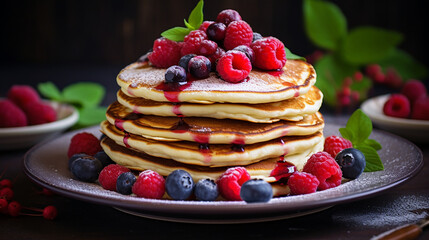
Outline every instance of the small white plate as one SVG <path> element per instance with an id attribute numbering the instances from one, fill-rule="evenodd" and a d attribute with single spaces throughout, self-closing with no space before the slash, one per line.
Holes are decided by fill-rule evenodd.
<path id="1" fill-rule="evenodd" d="M 66 104 L 56 102 L 52 101 L 44 101 L 49 104 L 56 110 L 57 114 L 57 120 L 53 122 L 42 124 L 28 126 L 7 128 L 0 128 L 0 150 L 10 150 L 27 148 L 32 146 L 44 140 L 62 132 L 72 126 L 77 122 L 79 115 L 77 110 L 73 106 Z"/>
<path id="2" fill-rule="evenodd" d="M 364 113 L 368 115 L 375 125 L 380 128 L 401 136 L 406 138 L 412 141 L 420 143 L 429 143 L 429 121 L 423 120 L 409 119 L 392 117 L 388 116 L 383 113 L 383 107 L 385 103 L 389 98 L 390 94 L 380 96 L 368 99 L 362 103 L 361 108 Z"/>

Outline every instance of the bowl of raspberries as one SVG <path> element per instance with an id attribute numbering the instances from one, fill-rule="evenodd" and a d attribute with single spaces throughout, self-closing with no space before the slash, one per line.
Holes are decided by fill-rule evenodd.
<path id="1" fill-rule="evenodd" d="M 42 99 L 36 90 L 32 87 L 28 85 L 14 85 L 9 88 L 5 97 L 0 98 L 0 151 L 27 148 L 59 133 L 74 125 L 77 121 L 79 116 L 77 111 L 73 106 L 53 101 L 49 101 Z"/>
<path id="2" fill-rule="evenodd" d="M 418 143 L 425 143 L 429 142 L 429 96 L 427 92 L 427 89 L 421 81 L 415 80 L 408 80 L 402 87 L 400 92 L 378 96 L 367 100 L 363 102 L 361 107 L 364 112 L 369 116 L 376 126 L 380 128 L 401 136 Z"/>

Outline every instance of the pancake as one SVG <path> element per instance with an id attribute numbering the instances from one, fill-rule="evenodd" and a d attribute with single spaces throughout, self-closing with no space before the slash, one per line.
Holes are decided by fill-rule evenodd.
<path id="1" fill-rule="evenodd" d="M 195 142 L 183 141 L 172 142 L 158 141 L 139 136 L 122 131 L 107 121 L 101 123 L 101 130 L 105 135 L 114 140 L 117 144 L 131 148 L 138 151 L 144 152 L 153 156 L 171 159 L 187 164 L 216 167 L 227 166 L 247 165 L 253 163 L 269 158 L 300 153 L 310 148 L 324 140 L 322 131 L 310 135 L 304 136 L 287 136 L 260 143 L 246 145 L 230 144 L 200 144 Z"/>
<path id="2" fill-rule="evenodd" d="M 298 97 L 276 102 L 257 104 L 217 103 L 209 104 L 183 103 L 157 102 L 149 99 L 136 97 L 131 97 L 127 95 L 122 91 L 118 91 L 117 98 L 120 103 L 126 107 L 131 109 L 135 112 L 149 115 L 166 116 L 175 116 L 179 115 L 189 117 L 207 117 L 221 119 L 227 118 L 232 119 L 244 120 L 252 122 L 262 122 L 266 123 L 281 120 L 298 121 L 303 119 L 306 115 L 310 115 L 318 111 L 323 101 L 323 93 L 313 85 L 306 94 Z"/>
<path id="3" fill-rule="evenodd" d="M 312 115 L 306 117 L 301 121 L 296 122 L 286 121 L 280 121 L 273 123 L 255 123 L 244 121 L 228 119 L 221 119 L 194 117 L 187 117 L 183 118 L 175 117 L 166 117 L 138 114 L 116 102 L 109 106 L 106 115 L 107 120 L 113 125 L 120 129 L 133 134 L 157 140 L 168 141 L 192 141 L 200 143 L 221 144 L 251 144 L 259 142 L 263 142 L 284 136 L 301 135 L 310 135 L 323 129 L 324 124 L 322 115 L 318 112 Z"/>
<path id="4" fill-rule="evenodd" d="M 111 139 L 107 137 L 100 142 L 103 149 L 110 157 L 115 162 L 128 168 L 140 171 L 148 169 L 153 170 L 164 176 L 168 176 L 173 170 L 182 169 L 190 173 L 194 181 L 207 178 L 215 180 L 223 173 L 225 172 L 228 167 L 219 167 L 215 168 L 192 165 L 182 163 L 169 159 L 156 157 L 121 146 Z M 282 163 L 290 163 L 289 167 L 295 165 L 297 170 L 301 171 L 308 158 L 314 153 L 323 150 L 323 141 L 314 146 L 300 153 L 295 154 L 283 157 L 277 157 L 263 160 L 259 162 L 250 165 L 244 166 L 247 170 L 252 178 L 264 179 L 268 182 L 275 182 L 279 180 L 279 176 L 272 175 L 273 171 L 276 167 L 282 167 Z"/>
<path id="5" fill-rule="evenodd" d="M 201 80 L 194 80 L 190 79 L 186 84 L 173 88 L 169 85 L 164 83 L 166 69 L 151 67 L 148 62 L 137 62 L 129 65 L 120 72 L 117 77 L 117 82 L 124 93 L 132 97 L 141 97 L 160 102 L 184 102 L 207 103 L 219 102 L 242 103 L 264 103 L 280 101 L 306 94 L 316 81 L 316 74 L 312 65 L 304 61 L 298 60 L 288 60 L 283 68 L 278 71 L 261 71 L 253 69 L 245 80 L 239 83 L 230 83 L 221 79 L 212 71 L 209 77 Z"/>

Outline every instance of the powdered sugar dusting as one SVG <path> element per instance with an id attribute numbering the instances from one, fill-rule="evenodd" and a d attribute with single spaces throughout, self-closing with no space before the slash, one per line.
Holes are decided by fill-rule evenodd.
<path id="1" fill-rule="evenodd" d="M 265 72 L 256 71 L 252 71 L 246 79 L 239 83 L 230 83 L 221 79 L 213 71 L 208 78 L 193 81 L 191 85 L 182 91 L 237 91 L 260 92 L 266 92 L 282 90 L 304 84 L 311 73 L 300 68 L 299 74 L 293 70 L 287 70 L 278 76 L 275 76 Z M 165 69 L 149 67 L 140 67 L 131 65 L 131 66 L 121 71 L 117 78 L 133 87 L 140 87 L 155 88 L 164 82 L 165 74 Z"/>

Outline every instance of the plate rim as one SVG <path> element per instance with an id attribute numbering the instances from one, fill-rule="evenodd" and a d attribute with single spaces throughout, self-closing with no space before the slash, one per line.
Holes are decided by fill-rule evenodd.
<path id="1" fill-rule="evenodd" d="M 38 150 L 41 146 L 57 139 L 49 139 L 34 146 L 24 154 L 24 172 L 31 180 L 58 194 L 76 199 L 98 204 L 125 209 L 129 211 L 137 211 L 141 213 L 149 210 L 161 213 L 165 213 L 170 211 L 175 210 L 177 215 L 177 207 L 181 208 L 179 212 L 183 212 L 195 209 L 196 205 L 200 211 L 208 211 L 204 214 L 213 215 L 211 214 L 219 215 L 218 209 L 228 210 L 230 215 L 243 214 L 243 208 L 251 213 L 261 213 L 266 211 L 268 205 L 271 211 L 287 213 L 324 207 L 337 204 L 349 202 L 371 197 L 381 193 L 386 190 L 396 186 L 413 177 L 423 168 L 423 155 L 421 149 L 408 140 L 399 136 L 378 129 L 374 129 L 375 132 L 397 138 L 402 141 L 404 141 L 411 145 L 418 151 L 419 159 L 418 165 L 413 170 L 402 176 L 395 181 L 380 187 L 369 189 L 337 198 L 320 199 L 316 204 L 314 201 L 308 201 L 298 206 L 293 206 L 293 210 L 284 206 L 286 204 L 280 200 L 283 198 L 289 198 L 294 196 L 274 198 L 268 203 L 256 203 L 248 204 L 242 201 L 201 202 L 197 201 L 179 201 L 175 200 L 131 198 L 133 200 L 119 200 L 114 197 L 96 197 L 90 194 L 83 194 L 76 191 L 71 191 L 46 182 L 30 171 L 28 166 L 28 162 L 32 154 Z M 94 126 L 89 128 L 75 130 L 61 135 L 58 138 L 73 134 L 79 131 L 97 130 L 98 126 Z M 330 126 L 338 128 L 342 125 L 328 123 Z M 202 213 L 195 213 L 196 218 Z M 87 183 L 91 185 L 97 183 Z"/>

